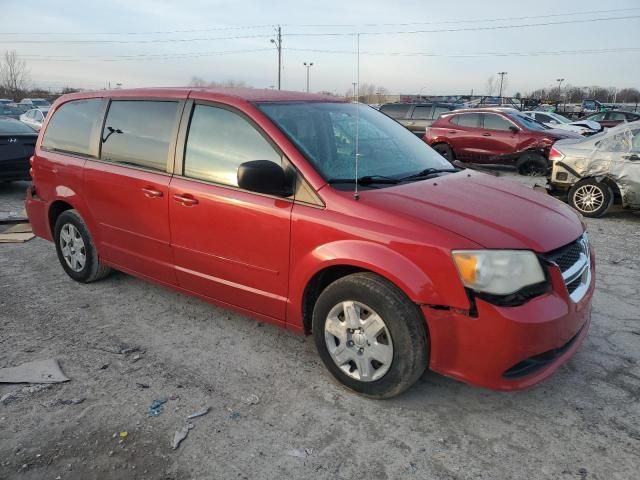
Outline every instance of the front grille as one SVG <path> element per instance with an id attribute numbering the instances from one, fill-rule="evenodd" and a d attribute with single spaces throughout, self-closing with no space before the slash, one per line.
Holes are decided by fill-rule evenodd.
<path id="1" fill-rule="evenodd" d="M 573 242 L 558 249 L 548 253 L 543 256 L 546 261 L 558 267 L 561 271 L 568 292 L 571 298 L 574 302 L 578 302 L 585 295 L 591 280 L 591 273 L 590 254 L 587 234 L 585 233 Z"/>
<path id="2" fill-rule="evenodd" d="M 545 256 L 547 259 L 558 266 L 563 273 L 574 265 L 580 258 L 581 253 L 583 253 L 583 247 L 581 241 L 582 237 L 579 237 L 577 240 Z"/>

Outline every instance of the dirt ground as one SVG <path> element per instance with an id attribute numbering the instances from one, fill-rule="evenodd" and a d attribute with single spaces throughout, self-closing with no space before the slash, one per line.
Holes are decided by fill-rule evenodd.
<path id="1" fill-rule="evenodd" d="M 555 376 L 530 391 L 506 394 L 474 388 L 428 371 L 406 394 L 388 401 L 371 401 L 351 393 L 333 383 L 316 355 L 313 341 L 120 273 L 92 285 L 75 284 L 61 270 L 52 244 L 37 238 L 24 244 L 0 244 L 0 368 L 40 359 L 56 358 L 71 381 L 42 389 L 0 383 L 0 397 L 16 392 L 0 404 L 0 479 L 351 479 L 625 479 L 638 478 L 640 447 L 640 213 L 617 211 L 601 219 L 587 221 L 597 256 L 597 282 L 591 331 L 583 347 Z M 0 185 L 0 215 L 19 212 L 26 183 Z M 208 415 L 192 420 L 194 427 L 177 451 L 170 448 L 174 432 L 184 425 L 186 415 L 210 406 Z M 148 417 L 147 410 L 152 400 L 169 399 L 158 417 Z"/>

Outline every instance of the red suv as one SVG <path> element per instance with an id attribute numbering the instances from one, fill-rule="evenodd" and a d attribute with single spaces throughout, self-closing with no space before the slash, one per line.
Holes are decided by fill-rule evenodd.
<path id="1" fill-rule="evenodd" d="M 569 206 L 533 190 L 474 171 L 457 169 L 399 124 L 377 110 L 323 96 L 265 90 L 185 89 L 108 90 L 59 97 L 40 133 L 32 163 L 33 186 L 29 188 L 26 204 L 34 233 L 54 242 L 62 268 L 72 279 L 84 283 L 95 281 L 117 269 L 313 337 L 327 369 L 348 388 L 377 399 L 396 395 L 414 383 L 427 368 L 464 381 L 495 389 L 510 390 L 528 387 L 549 376 L 576 351 L 588 332 L 594 283 L 593 256 L 583 224 Z"/>
<path id="2" fill-rule="evenodd" d="M 549 167 L 548 154 L 551 146 L 556 140 L 566 138 L 582 138 L 576 133 L 552 129 L 513 109 L 512 108 L 494 108 L 459 110 L 441 115 L 426 132 L 423 140 L 450 161 L 457 160 L 474 163 L 515 165 L 522 175 L 545 175 Z"/>

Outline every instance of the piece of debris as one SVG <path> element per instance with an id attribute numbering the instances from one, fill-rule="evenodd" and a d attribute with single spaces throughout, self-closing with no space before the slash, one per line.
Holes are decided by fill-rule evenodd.
<path id="1" fill-rule="evenodd" d="M 254 405 L 258 404 L 260 400 L 258 396 L 254 394 L 250 394 L 250 395 L 243 397 L 242 400 L 245 403 L 249 405 Z"/>
<path id="2" fill-rule="evenodd" d="M 150 387 L 149 384 L 144 383 L 140 382 L 136 382 L 136 386 L 141 389 L 148 389 Z"/>
<path id="3" fill-rule="evenodd" d="M 83 403 L 85 399 L 84 397 L 76 397 L 69 399 L 57 399 L 52 401 L 46 402 L 43 406 L 50 408 L 63 405 L 75 405 Z"/>
<path id="4" fill-rule="evenodd" d="M 126 431 L 123 431 L 119 432 L 119 437 L 124 440 L 125 439 L 128 437 L 128 432 Z"/>
<path id="5" fill-rule="evenodd" d="M 174 433 L 172 441 L 172 446 L 173 450 L 176 450 L 184 439 L 186 439 L 189 432 L 195 426 L 191 423 L 188 423 L 179 430 Z"/>
<path id="6" fill-rule="evenodd" d="M 612 264 L 618 264 L 627 259 L 624 257 L 620 257 L 622 258 L 619 258 L 612 260 L 611 261 Z"/>
<path id="7" fill-rule="evenodd" d="M 155 417 L 159 416 L 162 411 L 163 407 L 163 405 L 167 402 L 167 398 L 165 398 L 161 399 L 153 400 L 147 411 L 148 416 L 153 417 Z"/>
<path id="8" fill-rule="evenodd" d="M 141 359 L 141 355 L 139 354 L 137 354 L 132 357 L 132 363 L 134 363 Z"/>
<path id="9" fill-rule="evenodd" d="M 237 420 L 241 418 L 241 414 L 238 412 L 232 412 L 230 415 L 230 419 L 235 420 Z"/>
<path id="10" fill-rule="evenodd" d="M 71 380 L 65 376 L 61 370 L 56 359 L 48 359 L 26 363 L 16 367 L 0 368 L 0 383 L 34 383 L 38 384 L 47 383 L 59 383 Z"/>
<path id="11" fill-rule="evenodd" d="M 104 363 L 100 365 L 98 369 L 101 370 L 106 370 L 110 365 L 110 363 L 106 362 L 108 363 Z"/>
<path id="12" fill-rule="evenodd" d="M 18 397 L 19 392 L 18 390 L 14 390 L 14 391 L 8 393 L 0 397 L 0 403 L 5 405 L 9 403 L 13 400 Z"/>
<path id="13" fill-rule="evenodd" d="M 313 450 L 312 448 L 308 448 L 302 449 L 296 448 L 287 451 L 287 455 L 299 458 L 305 458 L 313 454 Z"/>
<path id="14" fill-rule="evenodd" d="M 205 407 L 205 408 L 195 412 L 191 414 L 187 417 L 188 420 L 200 417 L 205 415 L 210 411 L 210 407 Z"/>
<path id="15" fill-rule="evenodd" d="M 110 353 L 122 355 L 126 355 L 139 352 L 144 353 L 139 346 L 127 344 L 114 337 L 109 339 L 109 343 L 101 345 L 95 344 L 89 345 L 94 349 Z"/>
<path id="16" fill-rule="evenodd" d="M 36 236 L 32 232 L 31 226 L 28 222 L 26 223 L 16 223 L 12 225 L 7 228 L 3 228 L 0 234 L 0 243 L 22 243 L 30 240 Z"/>

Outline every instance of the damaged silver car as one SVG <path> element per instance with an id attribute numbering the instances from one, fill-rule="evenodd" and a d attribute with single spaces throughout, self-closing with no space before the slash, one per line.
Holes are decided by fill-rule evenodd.
<path id="1" fill-rule="evenodd" d="M 547 186 L 549 193 L 556 196 L 566 196 L 568 203 L 582 214 L 589 217 L 599 217 L 605 214 L 613 204 L 620 204 L 626 208 L 640 208 L 640 120 L 617 126 L 587 138 L 558 140 L 553 146 L 549 154 L 552 167 Z"/>

